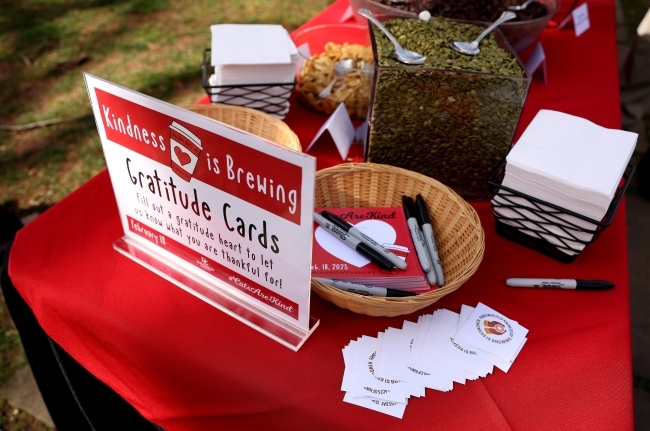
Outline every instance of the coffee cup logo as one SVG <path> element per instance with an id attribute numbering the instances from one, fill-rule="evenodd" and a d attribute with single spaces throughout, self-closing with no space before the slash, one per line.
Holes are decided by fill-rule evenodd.
<path id="1" fill-rule="evenodd" d="M 185 181 L 190 181 L 197 165 L 199 156 L 202 150 L 201 142 L 199 138 L 183 126 L 174 121 L 170 126 L 170 135 L 171 165 L 172 171 Z"/>
<path id="2" fill-rule="evenodd" d="M 498 335 L 502 335 L 506 333 L 506 326 L 501 323 L 496 321 L 492 321 L 484 320 L 483 323 L 485 332 L 489 334 Z"/>

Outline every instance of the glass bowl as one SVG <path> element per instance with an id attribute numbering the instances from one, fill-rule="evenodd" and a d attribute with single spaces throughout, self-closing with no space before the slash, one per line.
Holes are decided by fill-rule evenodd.
<path id="1" fill-rule="evenodd" d="M 478 71 L 472 68 L 471 57 L 465 57 L 448 48 L 451 42 L 440 34 L 431 32 L 432 44 L 421 40 L 422 32 L 413 37 L 419 42 L 415 45 L 406 38 L 395 27 L 399 21 L 406 20 L 382 17 L 386 26 L 403 44 L 404 48 L 419 51 L 418 47 L 433 45 L 421 53 L 435 59 L 445 59 L 449 67 L 442 66 L 443 62 L 432 62 L 417 66 L 401 64 L 393 59 L 394 49 L 383 34 L 373 31 L 373 48 L 377 65 L 369 123 L 369 131 L 366 158 L 368 162 L 385 164 L 410 170 L 436 179 L 467 199 L 487 200 L 491 197 L 485 178 L 508 152 L 525 103 L 531 78 L 509 44 L 498 30 L 482 41 L 482 53 L 489 55 L 497 50 L 502 51 L 503 61 L 510 58 L 508 69 Z M 471 40 L 479 34 L 485 24 L 475 25 L 446 20 L 467 34 L 466 40 Z"/>
<path id="2" fill-rule="evenodd" d="M 302 105 L 309 109 L 327 116 L 331 115 L 340 104 L 344 103 L 349 114 L 352 119 L 362 120 L 366 118 L 370 101 L 370 94 L 374 69 L 374 64 L 369 31 L 366 25 L 331 24 L 311 27 L 294 33 L 292 39 L 304 61 L 297 72 L 297 83 L 294 91 L 297 98 Z M 354 67 L 347 69 L 345 74 L 339 76 L 335 69 L 336 61 L 350 58 L 354 60 Z M 328 97 L 323 98 L 318 94 L 335 79 L 334 84 Z M 304 50 L 307 43 L 308 51 Z"/>
<path id="3" fill-rule="evenodd" d="M 548 14 L 542 17 L 529 20 L 506 22 L 498 27 L 516 52 L 520 52 L 531 44 L 537 39 L 553 16 L 557 13 L 560 5 L 558 0 L 536 0 L 540 3 L 543 3 L 548 8 Z M 424 1 L 420 0 L 413 0 L 406 2 L 408 10 L 383 4 L 375 0 L 349 0 L 352 8 L 355 13 L 355 18 L 359 24 L 365 24 L 366 19 L 356 13 L 358 9 L 363 8 L 368 9 L 376 15 L 387 15 L 392 17 L 409 18 L 417 18 L 419 12 L 425 9 L 423 6 Z M 453 16 L 447 18 L 457 19 Z M 472 21 L 462 20 L 466 23 Z M 476 22 L 485 22 L 483 21 L 473 20 Z M 517 3 L 523 3 L 523 1 Z"/>
<path id="4" fill-rule="evenodd" d="M 557 12 L 559 8 L 559 0 L 536 0 L 540 3 L 545 4 L 548 10 L 548 14 L 539 18 L 529 20 L 513 22 L 507 22 L 498 27 L 512 46 L 516 52 L 520 52 L 534 42 L 540 35 L 551 19 Z"/>

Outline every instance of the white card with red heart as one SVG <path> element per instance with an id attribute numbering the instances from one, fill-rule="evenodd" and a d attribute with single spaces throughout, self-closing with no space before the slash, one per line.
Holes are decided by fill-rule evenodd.
<path id="1" fill-rule="evenodd" d="M 338 216 L 395 254 L 405 259 L 408 267 L 404 270 L 395 269 L 390 272 L 380 268 L 364 256 L 348 246 L 338 238 L 316 224 L 314 225 L 312 271 L 312 277 L 330 278 L 384 287 L 418 291 L 429 291 L 429 286 L 418 262 L 402 208 L 317 208 L 317 213 L 326 210 Z"/>

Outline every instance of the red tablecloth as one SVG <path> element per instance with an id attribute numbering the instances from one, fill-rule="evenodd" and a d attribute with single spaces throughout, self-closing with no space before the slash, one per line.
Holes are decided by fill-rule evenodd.
<path id="1" fill-rule="evenodd" d="M 114 389 L 150 420 L 169 430 L 244 429 L 328 429 L 373 430 L 377 429 L 502 430 L 628 430 L 633 428 L 630 330 L 625 211 L 622 206 L 611 226 L 569 266 L 497 237 L 488 203 L 474 203 L 486 232 L 485 258 L 476 274 L 457 291 L 410 318 L 442 307 L 458 311 L 461 304 L 486 303 L 530 329 L 528 342 L 508 374 L 497 371 L 486 378 L 460 385 L 447 394 L 428 390 L 425 398 L 411 400 L 402 421 L 342 402 L 341 382 L 343 370 L 341 350 L 351 339 L 401 325 L 404 317 L 374 318 L 351 313 L 313 296 L 311 312 L 321 318 L 321 325 L 297 354 L 193 297 L 114 251 L 111 245 L 122 233 L 108 174 L 103 172 L 19 232 L 11 253 L 9 272 L 15 285 L 49 335 L 86 368 Z M 542 38 L 548 59 L 549 85 L 535 81 L 521 122 L 524 127 L 540 108 L 550 108 L 581 116 L 607 127 L 620 127 L 614 12 L 611 0 L 589 1 L 592 28 L 578 39 L 571 31 L 546 30 Z M 514 289 L 504 286 L 505 277 L 532 276 L 610 279 L 618 285 L 611 291 L 597 292 Z M 287 121 L 307 144 L 321 124 L 294 105 Z M 346 8 L 345 0 L 339 0 L 311 23 L 335 21 Z"/>

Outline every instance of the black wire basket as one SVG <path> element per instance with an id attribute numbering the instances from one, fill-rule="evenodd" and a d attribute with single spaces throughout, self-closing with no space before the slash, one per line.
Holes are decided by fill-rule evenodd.
<path id="1" fill-rule="evenodd" d="M 598 221 L 501 185 L 505 174 L 506 161 L 504 158 L 490 174 L 487 180 L 492 196 L 492 211 L 495 217 L 497 233 L 503 237 L 535 250 L 564 263 L 570 263 L 611 224 L 635 169 L 634 165 L 628 164 L 604 218 Z"/>
<path id="2" fill-rule="evenodd" d="M 210 76 L 214 74 L 214 68 L 211 64 L 211 49 L 204 49 L 203 55 L 202 72 L 202 85 L 209 97 L 212 103 L 220 103 L 246 107 L 259 110 L 274 116 L 279 119 L 283 119 L 288 111 L 289 107 L 289 100 L 296 82 L 288 83 L 270 83 L 250 85 L 226 85 L 216 86 L 210 85 L 209 80 Z"/>

